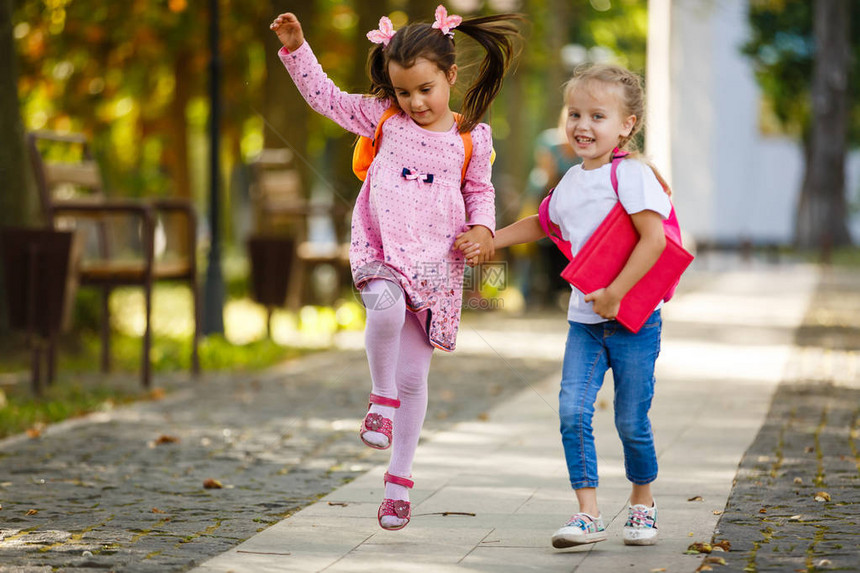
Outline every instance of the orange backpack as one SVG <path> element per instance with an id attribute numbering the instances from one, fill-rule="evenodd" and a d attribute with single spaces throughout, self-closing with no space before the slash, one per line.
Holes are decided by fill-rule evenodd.
<path id="1" fill-rule="evenodd" d="M 366 178 L 367 172 L 377 153 L 382 134 L 382 126 L 384 122 L 401 111 L 398 107 L 392 106 L 385 110 L 376 127 L 373 138 L 360 136 L 354 148 L 352 164 L 355 175 L 363 182 Z M 465 153 L 465 158 L 461 175 L 461 182 L 465 180 L 466 172 L 472 156 L 472 140 L 470 132 L 461 132 Z M 459 122 L 461 118 L 460 114 L 454 113 L 455 119 Z M 494 158 L 496 152 L 492 151 L 491 162 Z"/>

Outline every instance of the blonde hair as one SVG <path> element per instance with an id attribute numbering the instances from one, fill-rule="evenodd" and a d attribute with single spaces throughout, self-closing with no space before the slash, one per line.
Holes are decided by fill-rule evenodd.
<path id="1" fill-rule="evenodd" d="M 597 82 L 609 86 L 617 87 L 624 113 L 635 116 L 635 122 L 629 134 L 621 138 L 618 144 L 618 149 L 629 152 L 629 157 L 641 160 L 650 167 L 668 195 L 671 195 L 671 190 L 667 182 L 650 160 L 642 155 L 636 147 L 635 137 L 641 130 L 644 124 L 645 108 L 645 95 L 640 76 L 623 67 L 612 64 L 594 64 L 577 68 L 572 78 L 565 83 L 564 90 L 564 99 L 566 103 L 574 91 L 579 88 Z"/>

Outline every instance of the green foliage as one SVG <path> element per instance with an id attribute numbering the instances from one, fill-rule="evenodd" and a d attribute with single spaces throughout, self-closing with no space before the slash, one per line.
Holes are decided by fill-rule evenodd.
<path id="1" fill-rule="evenodd" d="M 811 118 L 811 89 L 815 48 L 813 28 L 813 3 L 803 0 L 754 0 L 750 2 L 749 17 L 751 28 L 751 37 L 741 50 L 753 61 L 757 80 L 763 92 L 765 114 L 762 120 L 764 132 L 781 132 L 806 136 Z M 848 91 L 854 95 L 851 107 L 851 122 L 849 126 L 849 142 L 853 145 L 860 144 L 860 86 L 860 34 L 855 33 L 860 27 L 860 9 L 855 8 L 851 15 L 853 63 L 849 79 L 851 86 Z"/>

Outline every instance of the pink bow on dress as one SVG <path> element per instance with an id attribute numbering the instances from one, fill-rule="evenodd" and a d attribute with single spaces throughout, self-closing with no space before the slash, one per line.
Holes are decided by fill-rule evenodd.
<path id="1" fill-rule="evenodd" d="M 385 48 L 395 34 L 391 20 L 388 17 L 382 16 L 379 21 L 379 29 L 369 31 L 366 35 L 370 41 L 377 44 L 382 44 Z"/>
<path id="2" fill-rule="evenodd" d="M 448 15 L 446 8 L 440 4 L 435 11 L 435 21 L 432 26 L 432 27 L 440 30 L 443 34 L 453 37 L 453 33 L 452 30 L 458 26 L 463 20 L 461 16 L 457 15 Z"/>

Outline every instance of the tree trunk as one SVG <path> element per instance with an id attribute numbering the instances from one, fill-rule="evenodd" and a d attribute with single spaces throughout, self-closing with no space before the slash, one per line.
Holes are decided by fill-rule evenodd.
<path id="1" fill-rule="evenodd" d="M 301 175 L 302 185 L 305 195 L 309 197 L 310 169 L 306 163 L 311 114 L 313 113 L 294 85 L 289 75 L 276 55 L 281 45 L 275 34 L 268 29 L 269 24 L 279 13 L 294 12 L 303 24 L 303 29 L 306 39 L 312 43 L 313 25 L 316 13 L 316 2 L 305 0 L 271 0 L 270 4 L 271 8 L 264 23 L 266 60 L 265 101 L 263 108 L 264 132 L 264 148 L 290 148 L 294 153 L 295 166 Z"/>
<path id="2" fill-rule="evenodd" d="M 833 247 L 851 244 L 846 219 L 845 176 L 845 159 L 849 116 L 848 77 L 850 58 L 850 0 L 818 0 L 814 5 L 814 30 L 816 47 L 812 91 L 812 104 L 813 110 L 805 175 L 798 210 L 796 226 L 796 243 L 803 248 L 820 247 L 825 254 Z"/>
<path id="3" fill-rule="evenodd" d="M 562 49 L 567 42 L 567 33 L 570 9 L 567 0 L 550 0 L 546 27 L 548 34 L 549 56 L 545 71 L 546 85 L 544 112 L 542 127 L 553 127 L 558 124 L 561 108 L 563 104 L 562 85 L 569 79 L 569 75 L 561 58 Z"/>
<path id="4" fill-rule="evenodd" d="M 352 170 L 352 154 L 356 135 L 345 131 L 341 136 L 329 142 L 332 147 L 330 173 L 332 172 L 334 216 L 335 231 L 339 240 L 344 241 L 348 240 L 347 213 L 351 212 L 354 201 L 361 187 L 361 183 L 355 176 Z M 371 84 L 367 71 L 367 54 L 373 45 L 366 37 L 367 32 L 378 27 L 379 18 L 388 13 L 388 2 L 376 0 L 355 0 L 354 5 L 358 18 L 352 49 L 353 64 L 347 80 L 349 85 L 340 86 L 345 90 L 354 93 L 366 92 Z"/>
<path id="5" fill-rule="evenodd" d="M 17 72 L 12 22 L 12 0 L 0 0 L 0 53 L 9 54 L 0 59 L 0 142 L 0 179 L 4 188 L 0 195 L 0 228 L 24 224 L 32 219 L 31 197 L 36 195 L 24 141 L 24 128 L 21 120 L 17 84 Z M 8 331 L 8 315 L 6 305 L 2 259 L 0 259 L 0 334 Z"/>

